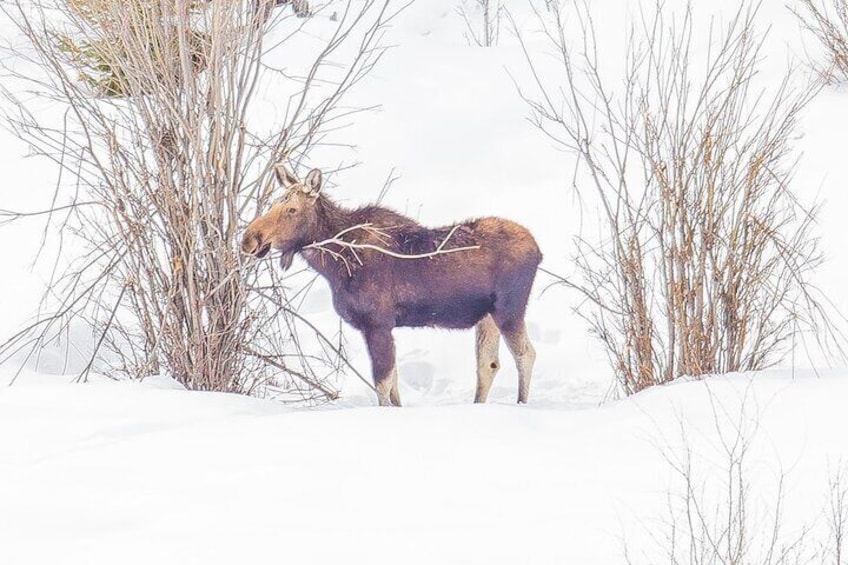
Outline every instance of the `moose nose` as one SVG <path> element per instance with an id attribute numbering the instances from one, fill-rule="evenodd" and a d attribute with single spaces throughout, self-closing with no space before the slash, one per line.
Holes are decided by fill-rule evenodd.
<path id="1" fill-rule="evenodd" d="M 242 240 L 241 247 L 242 252 L 248 255 L 254 255 L 259 247 L 259 239 L 256 233 L 251 231 L 247 231 L 244 235 Z"/>
<path id="2" fill-rule="evenodd" d="M 260 259 L 265 257 L 271 249 L 271 245 L 270 242 L 263 242 L 261 234 L 259 232 L 249 231 L 244 234 L 241 246 L 242 252 L 246 254 Z"/>

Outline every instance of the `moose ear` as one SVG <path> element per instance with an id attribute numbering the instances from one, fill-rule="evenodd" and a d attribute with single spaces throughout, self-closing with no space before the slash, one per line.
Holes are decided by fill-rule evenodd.
<path id="1" fill-rule="evenodd" d="M 298 184 L 298 181 L 294 175 L 282 164 L 277 164 L 273 166 L 274 173 L 278 181 L 284 188 L 288 189 Z"/>
<path id="2" fill-rule="evenodd" d="M 318 169 L 312 169 L 307 175 L 304 188 L 304 191 L 313 194 L 317 195 L 320 191 L 322 186 L 322 172 Z"/>

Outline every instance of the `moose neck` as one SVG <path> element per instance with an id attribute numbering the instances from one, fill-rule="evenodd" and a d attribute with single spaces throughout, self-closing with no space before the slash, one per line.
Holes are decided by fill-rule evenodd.
<path id="1" fill-rule="evenodd" d="M 315 203 L 316 209 L 316 223 L 310 238 L 312 243 L 331 239 L 344 230 L 358 224 L 354 212 L 337 205 L 322 195 Z M 344 262 L 338 258 L 334 258 L 330 253 L 315 249 L 304 249 L 301 254 L 312 269 L 331 281 L 346 278 L 350 276 Z"/>

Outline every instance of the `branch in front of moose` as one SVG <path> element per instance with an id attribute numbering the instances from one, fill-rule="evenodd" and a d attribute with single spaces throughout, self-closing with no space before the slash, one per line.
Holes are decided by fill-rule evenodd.
<path id="1" fill-rule="evenodd" d="M 576 155 L 578 181 L 573 184 L 582 201 L 600 212 L 601 235 L 596 239 L 575 237 L 574 275 L 565 282 L 586 298 L 577 309 L 606 350 L 621 389 L 627 395 L 687 374 L 693 376 L 768 368 L 782 358 L 810 333 L 823 356 L 844 358 L 842 348 L 845 341 L 828 300 L 812 282 L 811 273 L 823 261 L 814 228 L 817 207 L 804 205 L 790 189 L 797 156 L 793 146 L 801 113 L 822 85 L 792 83 L 792 71 L 771 91 L 753 87 L 765 37 L 754 28 L 759 4 L 745 0 L 723 27 L 710 26 L 703 37 L 694 22 L 691 4 L 683 14 L 673 15 L 665 3 L 657 2 L 652 11 L 637 17 L 627 38 L 624 77 L 614 85 L 602 68 L 590 3 L 559 1 L 550 13 L 538 8 L 536 14 L 562 73 L 541 72 L 551 59 L 533 53 L 513 21 L 531 74 L 530 86 L 517 85 L 537 127 L 562 148 Z"/>
<path id="2" fill-rule="evenodd" d="M 36 321 L 0 345 L 0 360 L 11 356 L 36 367 L 42 347 L 82 319 L 92 331 L 91 358 L 66 370 L 139 378 L 164 372 L 191 389 L 252 393 L 319 402 L 336 396 L 328 382 L 344 365 L 342 345 L 306 355 L 297 332 L 305 327 L 294 315 L 281 277 L 243 258 L 234 244 L 247 221 L 277 196 L 266 180 L 278 155 L 300 163 L 317 144 L 345 141 L 327 138 L 361 108 L 343 104 L 349 92 L 382 59 L 386 27 L 407 4 L 405 0 L 347 0 L 331 25 L 281 10 L 268 17 L 276 1 L 218 2 L 127 0 L 11 0 L 0 7 L 29 43 L 25 50 L 7 46 L 1 59 L 3 110 L 9 128 L 40 158 L 55 168 L 57 181 L 48 205 L 34 213 L 0 210 L 0 223 L 44 220 L 45 247 L 55 262 Z M 284 106 L 275 124 L 255 108 L 269 90 Z M 276 300 L 262 299 L 253 291 L 260 286 Z M 10 62 L 27 60 L 26 73 Z M 326 7 L 311 5 L 315 13 Z"/>
<path id="3" fill-rule="evenodd" d="M 363 231 L 387 245 L 391 239 L 385 230 L 390 228 L 378 228 L 368 222 L 349 227 L 341 231 L 331 238 L 309 244 L 303 249 L 313 249 L 327 253 L 335 260 L 339 260 L 343 262 L 350 276 L 355 268 L 347 257 L 329 246 L 336 246 L 342 249 L 350 250 L 354 261 L 361 266 L 363 262 L 357 251 L 371 250 L 394 258 L 408 260 L 425 259 L 458 252 L 470 251 L 480 249 L 479 245 L 466 246 L 451 248 L 446 247 L 460 225 L 453 226 L 448 234 L 441 242 L 434 251 L 414 254 L 406 254 L 397 252 L 386 247 L 369 243 L 359 243 L 355 239 L 350 241 L 343 239 L 344 236 L 356 231 Z"/>

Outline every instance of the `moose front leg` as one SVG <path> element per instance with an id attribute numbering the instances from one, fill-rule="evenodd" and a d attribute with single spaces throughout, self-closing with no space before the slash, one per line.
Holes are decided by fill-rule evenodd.
<path id="1" fill-rule="evenodd" d="M 380 406 L 400 406 L 400 398 L 397 391 L 397 373 L 395 363 L 395 354 L 394 343 L 390 328 L 376 328 L 365 331 L 365 337 L 372 365 L 372 375 Z"/>

